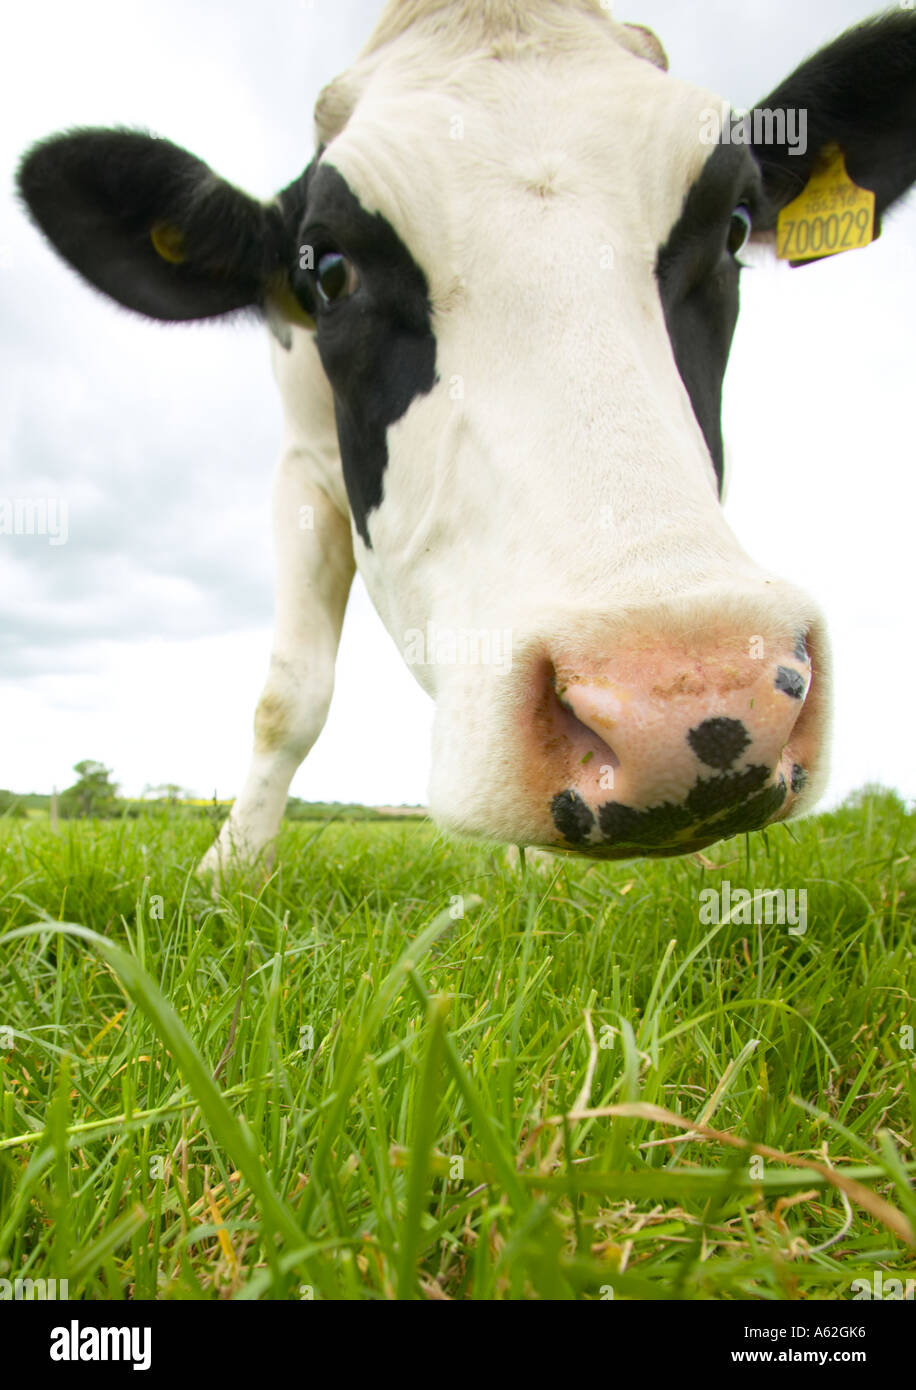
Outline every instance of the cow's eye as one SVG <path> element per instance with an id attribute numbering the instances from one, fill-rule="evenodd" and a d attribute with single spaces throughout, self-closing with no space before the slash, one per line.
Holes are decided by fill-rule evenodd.
<path id="1" fill-rule="evenodd" d="M 747 208 L 742 205 L 734 210 L 731 216 L 727 242 L 728 251 L 733 257 L 738 257 L 745 248 L 749 239 L 752 229 L 752 220 Z"/>
<path id="2" fill-rule="evenodd" d="M 353 263 L 339 252 L 328 252 L 321 256 L 317 264 L 316 283 L 320 297 L 327 304 L 347 298 L 353 294 L 358 285 L 358 279 Z"/>

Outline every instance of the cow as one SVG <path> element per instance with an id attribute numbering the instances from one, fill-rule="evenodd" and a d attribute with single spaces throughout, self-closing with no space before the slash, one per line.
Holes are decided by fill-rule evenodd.
<path id="1" fill-rule="evenodd" d="M 862 23 L 807 60 L 741 121 L 714 94 L 672 76 L 660 41 L 647 29 L 618 21 L 596 0 L 391 0 L 363 52 L 317 99 L 315 152 L 302 173 L 266 203 L 244 194 L 170 140 L 130 129 L 77 129 L 44 139 L 25 154 L 17 179 L 30 215 L 58 253 L 93 286 L 136 313 L 175 323 L 253 312 L 267 324 L 286 428 L 273 494 L 277 568 L 275 642 L 256 716 L 251 770 L 203 870 L 255 863 L 277 835 L 291 779 L 322 729 L 331 698 L 337 644 L 355 566 L 412 672 L 436 702 L 429 809 L 440 825 L 459 834 L 603 859 L 681 855 L 809 811 L 826 785 L 831 697 L 829 644 L 823 617 L 810 597 L 750 559 L 727 526 L 721 506 L 726 473 L 719 411 L 745 256 L 779 253 L 780 220 L 833 161 L 855 198 L 872 202 L 857 248 L 878 234 L 883 214 L 916 182 L 916 14 L 898 11 Z"/>

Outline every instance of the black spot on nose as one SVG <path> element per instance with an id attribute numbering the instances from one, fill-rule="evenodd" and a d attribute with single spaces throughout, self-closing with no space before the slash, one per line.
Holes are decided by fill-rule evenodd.
<path id="1" fill-rule="evenodd" d="M 779 666 L 774 683 L 776 689 L 785 693 L 792 698 L 802 700 L 805 690 L 805 681 L 801 674 L 792 668 Z"/>
<path id="2" fill-rule="evenodd" d="M 688 743 L 699 759 L 710 767 L 727 770 L 750 743 L 750 738 L 743 723 L 738 720 L 722 717 L 704 720 L 699 726 L 690 730 L 687 736 Z"/>
<path id="3" fill-rule="evenodd" d="M 551 814 L 557 830 L 572 844 L 583 844 L 587 839 L 594 824 L 593 813 L 576 791 L 567 790 L 555 796 L 551 804 Z"/>

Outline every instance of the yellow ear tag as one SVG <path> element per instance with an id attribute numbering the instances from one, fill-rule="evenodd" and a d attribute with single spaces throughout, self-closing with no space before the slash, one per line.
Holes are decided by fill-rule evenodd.
<path id="1" fill-rule="evenodd" d="M 156 222 L 151 228 L 150 237 L 155 250 L 160 257 L 171 264 L 181 264 L 185 258 L 183 247 L 183 234 L 177 226 L 164 222 Z"/>
<path id="2" fill-rule="evenodd" d="M 303 308 L 295 297 L 285 276 L 277 276 L 270 286 L 269 297 L 282 317 L 295 324 L 310 329 L 315 329 L 315 321 Z"/>
<path id="3" fill-rule="evenodd" d="M 780 212 L 777 225 L 777 256 L 795 265 L 867 246 L 875 237 L 875 194 L 854 184 L 846 170 L 844 154 L 836 144 L 825 147 L 804 190 Z"/>

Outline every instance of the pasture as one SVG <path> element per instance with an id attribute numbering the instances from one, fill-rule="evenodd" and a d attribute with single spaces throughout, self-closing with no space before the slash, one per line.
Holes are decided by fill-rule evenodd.
<path id="1" fill-rule="evenodd" d="M 853 1280 L 913 1274 L 907 1228 L 916 1228 L 913 1134 L 916 1115 L 913 813 L 890 793 L 872 792 L 820 817 L 719 844 L 698 858 L 603 865 L 571 860 L 511 875 L 499 850 L 447 841 L 428 824 L 284 824 L 274 873 L 210 896 L 192 874 L 212 831 L 178 811 L 115 822 L 0 821 L 0 1277 L 67 1278 L 70 1298 L 247 1299 L 851 1299 Z M 807 892 L 806 924 L 701 920 L 702 890 L 789 887 Z"/>

